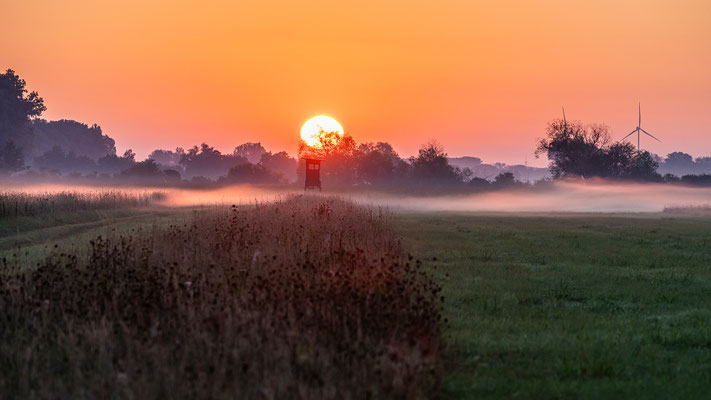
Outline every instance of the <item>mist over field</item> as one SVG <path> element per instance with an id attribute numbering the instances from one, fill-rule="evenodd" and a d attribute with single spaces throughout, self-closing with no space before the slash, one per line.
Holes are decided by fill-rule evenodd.
<path id="1" fill-rule="evenodd" d="M 492 212 L 662 212 L 667 207 L 695 207 L 708 205 L 711 200 L 711 188 L 673 187 L 657 184 L 613 183 L 598 181 L 584 183 L 557 181 L 543 188 L 521 189 L 507 189 L 470 194 L 430 196 L 423 197 L 411 196 L 405 198 L 392 196 L 372 196 L 374 204 L 386 205 L 394 209 L 425 211 Z"/>
<path id="2" fill-rule="evenodd" d="M 394 211 L 523 212 L 661 212 L 670 207 L 704 207 L 711 204 L 711 188 L 679 186 L 672 186 L 661 184 L 621 183 L 595 179 L 585 181 L 563 180 L 550 182 L 536 187 L 513 188 L 490 191 L 464 192 L 444 189 L 423 191 L 405 190 L 350 189 L 345 190 L 333 189 L 323 191 L 322 195 L 337 195 L 367 205 L 386 207 Z M 36 184 L 27 185 L 17 184 L 5 188 L 5 192 L 27 193 L 37 195 L 65 192 L 92 193 L 111 191 L 141 194 L 161 193 L 152 201 L 155 205 L 171 207 L 187 207 L 191 206 L 244 204 L 273 201 L 288 195 L 305 194 L 302 188 L 295 186 L 253 185 L 238 185 L 201 189 L 134 186 L 107 187 L 103 186 Z M 316 192 L 307 192 L 311 196 L 321 195 Z"/>

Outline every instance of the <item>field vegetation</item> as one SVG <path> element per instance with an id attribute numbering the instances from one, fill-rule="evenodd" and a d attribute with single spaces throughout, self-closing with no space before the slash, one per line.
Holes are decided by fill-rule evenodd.
<path id="1" fill-rule="evenodd" d="M 443 390 L 447 398 L 606 399 L 706 398 L 711 381 L 711 312 L 708 306 L 711 287 L 711 217 L 668 214 L 511 214 L 415 213 L 397 215 L 395 223 L 404 239 L 404 245 L 426 260 L 437 259 L 427 265 L 442 286 L 446 300 L 443 314 L 450 320 Z"/>
<path id="2" fill-rule="evenodd" d="M 162 193 L 156 192 L 104 191 L 87 192 L 65 191 L 56 193 L 34 194 L 19 192 L 0 192 L 0 220 L 22 217 L 35 217 L 47 214 L 114 209 L 121 208 L 134 208 L 148 206 L 152 200 L 162 199 Z"/>
<path id="3" fill-rule="evenodd" d="M 32 266 L 11 254 L 2 259 L 0 278 L 0 398 L 423 398 L 436 395 L 441 371 L 442 332 L 440 288 L 403 249 L 386 212 L 327 197 L 292 197 L 273 203 L 242 207 L 203 208 L 166 223 L 158 223 L 126 233 L 112 232 L 70 250 L 60 245 Z"/>
<path id="4" fill-rule="evenodd" d="M 24 221 L 26 231 L 0 236 L 0 380 L 0 398 L 368 398 L 703 398 L 711 381 L 711 314 L 707 306 L 711 283 L 711 221 L 707 206 L 670 206 L 662 213 L 613 214 L 545 213 L 388 212 L 375 206 L 364 207 L 330 196 L 284 197 L 275 202 L 235 207 L 155 208 L 148 192 L 144 197 L 84 202 L 73 198 L 48 213 L 43 202 L 31 216 L 15 216 L 2 221 Z"/>
<path id="5" fill-rule="evenodd" d="M 157 214 L 156 203 L 164 198 L 163 193 L 154 191 L 98 190 L 86 192 L 76 191 L 67 191 L 51 193 L 30 193 L 15 189 L 0 193 L 0 251 L 7 250 L 18 246 L 25 247 L 29 245 L 54 244 L 55 243 L 44 243 L 59 239 L 65 239 L 74 234 L 87 231 L 96 227 L 113 225 L 127 219 L 150 213 Z"/>

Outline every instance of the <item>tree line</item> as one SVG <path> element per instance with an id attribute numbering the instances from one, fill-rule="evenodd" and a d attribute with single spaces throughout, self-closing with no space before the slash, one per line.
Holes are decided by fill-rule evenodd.
<path id="1" fill-rule="evenodd" d="M 268 151 L 259 143 L 245 143 L 236 147 L 231 154 L 224 154 L 205 143 L 186 149 L 165 150 L 159 149 L 152 152 L 146 160 L 138 161 L 134 152 L 130 149 L 118 156 L 114 139 L 103 133 L 101 127 L 70 120 L 48 121 L 40 117 L 46 109 L 43 98 L 36 92 L 29 92 L 26 88 L 26 82 L 12 70 L 8 70 L 0 76 L 0 174 L 20 176 L 24 179 L 54 179 L 61 177 L 76 179 L 94 179 L 133 182 L 172 183 L 190 182 L 197 183 L 221 182 L 230 183 L 283 183 L 295 180 L 297 161 L 284 151 L 273 153 Z"/>
<path id="2" fill-rule="evenodd" d="M 608 126 L 600 124 L 584 124 L 580 122 L 567 122 L 563 120 L 554 120 L 548 124 L 546 136 L 539 140 L 536 150 L 536 156 L 546 155 L 550 163 L 549 168 L 554 178 L 572 177 L 587 178 L 597 177 L 610 179 L 647 182 L 683 183 L 693 185 L 711 185 L 711 157 L 701 157 L 694 159 L 691 155 L 681 152 L 673 152 L 662 158 L 647 151 L 637 150 L 631 142 L 611 141 L 611 132 Z"/>
<path id="3" fill-rule="evenodd" d="M 270 152 L 259 143 L 249 142 L 236 146 L 231 153 L 223 153 L 206 143 L 186 149 L 179 147 L 173 150 L 155 149 L 144 161 L 138 161 L 132 149 L 118 156 L 114 140 L 103 132 L 100 126 L 69 120 L 48 121 L 40 117 L 46 108 L 40 94 L 26 90 L 26 82 L 10 69 L 0 76 L 0 175 L 14 176 L 20 179 L 77 179 L 109 182 L 182 184 L 289 183 L 303 180 L 305 158 L 318 158 L 323 162 L 322 179 L 325 185 L 392 186 L 436 186 L 485 188 L 519 186 L 523 185 L 512 172 L 505 171 L 502 165 L 490 166 L 497 174 L 486 179 L 475 175 L 471 168 L 453 165 L 442 146 L 434 141 L 423 144 L 417 155 L 407 158 L 401 157 L 388 142 L 357 143 L 351 136 L 327 132 L 319 133 L 319 146 L 312 147 L 301 141 L 298 151 L 298 160 L 284 151 Z M 674 152 L 663 159 L 646 151 L 638 152 L 630 142 L 612 142 L 610 130 L 606 125 L 555 120 L 548 124 L 545 137 L 538 141 L 535 153 L 537 157 L 545 155 L 550 162 L 549 168 L 553 178 L 574 177 L 587 178 L 596 177 L 625 180 L 663 182 L 679 182 L 698 185 L 711 185 L 711 156 L 694 159 L 689 154 Z M 467 157 L 457 160 L 468 165 L 482 165 L 479 159 Z M 689 171 L 698 175 L 682 173 Z"/>
<path id="4" fill-rule="evenodd" d="M 43 100 L 37 92 L 28 92 L 25 81 L 11 70 L 7 70 L 0 79 L 0 173 L 26 179 L 52 179 L 61 178 L 89 180 L 96 179 L 102 182 L 223 184 L 238 183 L 288 183 L 303 179 L 303 167 L 285 151 L 269 152 L 259 143 L 245 143 L 235 147 L 232 153 L 223 153 L 206 143 L 186 149 L 180 147 L 173 150 L 156 149 L 144 160 L 139 162 L 131 149 L 118 156 L 115 141 L 103 132 L 100 126 L 69 120 L 47 121 L 40 117 L 46 109 Z M 399 156 L 390 144 L 385 142 L 357 144 L 352 137 L 323 132 L 321 149 L 310 149 L 302 141 L 298 157 L 320 157 L 326 166 L 321 180 L 330 185 L 427 185 L 448 186 L 489 184 L 486 180 L 472 178 L 471 170 L 451 165 L 442 147 L 434 142 L 423 145 L 417 156 L 404 159 Z M 516 182 L 511 173 L 505 173 L 493 180 L 496 185 L 507 185 Z"/>

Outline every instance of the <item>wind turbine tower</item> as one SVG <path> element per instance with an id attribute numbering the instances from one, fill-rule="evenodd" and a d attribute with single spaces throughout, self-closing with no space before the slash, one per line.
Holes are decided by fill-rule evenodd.
<path id="1" fill-rule="evenodd" d="M 658 139 L 643 129 L 641 127 L 641 104 L 642 103 L 638 104 L 638 126 L 631 132 L 621 139 L 623 140 L 637 132 L 637 144 L 638 154 L 640 151 L 640 133 L 643 133 L 659 142 L 661 142 L 662 141 Z"/>

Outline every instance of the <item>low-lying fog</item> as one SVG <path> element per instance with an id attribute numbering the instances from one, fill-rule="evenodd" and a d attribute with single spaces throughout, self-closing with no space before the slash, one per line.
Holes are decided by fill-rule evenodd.
<path id="1" fill-rule="evenodd" d="M 684 207 L 711 206 L 711 188 L 700 188 L 663 184 L 631 184 L 613 183 L 597 180 L 585 181 L 559 181 L 533 188 L 516 189 L 471 193 L 443 189 L 440 195 L 433 189 L 427 189 L 425 194 L 419 194 L 413 189 L 402 190 L 350 189 L 346 191 L 324 190 L 323 195 L 332 194 L 350 198 L 362 203 L 389 207 L 394 210 L 423 211 L 519 212 L 661 212 L 666 207 Z M 116 191 L 139 192 L 162 192 L 165 196 L 156 203 L 167 206 L 189 206 L 205 204 L 241 204 L 270 201 L 288 194 L 303 194 L 303 190 L 296 187 L 276 187 L 243 185 L 209 189 L 156 188 L 144 187 L 101 187 L 54 185 L 13 185 L 0 190 L 6 192 L 51 193 L 65 191 L 87 192 Z"/>

